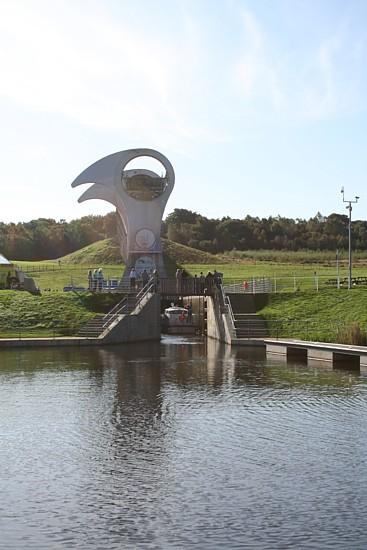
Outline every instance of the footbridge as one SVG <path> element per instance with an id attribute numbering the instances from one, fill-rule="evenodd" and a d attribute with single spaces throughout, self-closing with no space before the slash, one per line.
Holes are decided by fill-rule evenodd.
<path id="1" fill-rule="evenodd" d="M 131 338 L 144 339 L 153 339 L 160 336 L 160 307 L 161 299 L 171 300 L 175 301 L 179 298 L 199 296 L 212 296 L 217 287 L 211 282 L 206 285 L 200 284 L 198 278 L 194 277 L 181 280 L 166 278 L 159 279 L 151 278 L 147 284 L 139 289 L 126 283 L 119 288 L 119 292 L 124 292 L 123 298 L 107 313 L 103 315 L 97 315 L 81 328 L 78 335 L 83 338 L 96 339 L 108 344 L 112 339 L 117 342 L 119 338 L 126 342 L 126 334 L 121 332 L 121 326 L 129 326 L 129 331 Z M 147 315 L 146 308 L 154 301 L 155 305 Z M 134 320 L 134 328 L 131 326 Z"/>
<path id="2" fill-rule="evenodd" d="M 198 277 L 187 277 L 182 279 L 170 278 L 159 278 L 157 279 L 151 278 L 147 284 L 151 287 L 163 297 L 194 296 L 203 296 L 212 295 L 216 286 L 213 281 L 202 282 Z M 132 286 L 127 278 L 125 278 L 113 285 L 106 285 L 102 287 L 101 292 L 106 293 L 122 293 L 128 295 L 135 295 L 144 289 L 148 285 L 144 285 L 139 281 Z"/>

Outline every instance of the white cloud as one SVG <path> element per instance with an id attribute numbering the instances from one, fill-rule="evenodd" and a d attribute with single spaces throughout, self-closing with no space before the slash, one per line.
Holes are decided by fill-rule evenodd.
<path id="1" fill-rule="evenodd" d="M 242 11 L 243 35 L 244 45 L 242 55 L 236 67 L 236 71 L 239 84 L 244 95 L 247 100 L 254 100 L 258 103 L 258 99 L 267 101 L 273 110 L 280 111 L 284 108 L 285 96 L 279 81 L 279 74 L 277 64 L 268 52 L 267 45 L 266 34 L 262 29 L 260 24 L 250 12 L 246 11 Z"/>
<path id="2" fill-rule="evenodd" d="M 362 51 L 366 52 L 366 42 L 355 36 L 343 20 L 339 27 L 335 28 L 332 35 L 321 40 L 315 46 L 311 43 L 294 43 L 294 51 L 284 48 L 274 33 L 270 34 L 250 12 L 246 11 L 242 13 L 243 35 L 243 48 L 234 65 L 236 86 L 243 98 L 243 109 L 254 115 L 278 115 L 294 119 L 319 119 L 352 113 L 362 108 L 359 73 L 364 72 Z"/>
<path id="3" fill-rule="evenodd" d="M 0 6 L 0 68 L 1 74 L 0 95 L 30 108 L 59 114 L 103 131 L 116 131 L 129 135 L 130 139 L 151 140 L 179 148 L 191 140 L 213 140 L 213 132 L 193 116 L 201 84 L 200 70 L 201 48 L 198 29 L 189 19 L 173 32 L 169 29 L 146 28 L 141 21 L 115 20 L 101 6 L 86 10 L 76 3 L 66 2 L 55 12 L 55 3 L 39 1 L 3 1 Z"/>

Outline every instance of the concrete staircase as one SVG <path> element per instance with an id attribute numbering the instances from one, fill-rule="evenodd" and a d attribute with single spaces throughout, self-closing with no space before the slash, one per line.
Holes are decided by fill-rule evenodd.
<path id="1" fill-rule="evenodd" d="M 79 330 L 78 335 L 79 336 L 87 338 L 97 338 L 116 320 L 118 316 L 124 315 L 132 312 L 136 304 L 136 293 L 131 293 L 126 296 L 105 315 L 99 314 L 95 316 L 91 319 Z"/>
<path id="2" fill-rule="evenodd" d="M 254 313 L 243 314 L 234 314 L 234 321 L 236 336 L 238 338 L 263 338 L 267 337 L 267 330 L 265 321 L 261 317 Z"/>
<path id="3" fill-rule="evenodd" d="M 97 338 L 101 335 L 108 320 L 108 314 L 106 315 L 97 315 L 91 319 L 79 330 L 78 335 L 82 337 L 91 338 Z"/>
<path id="4" fill-rule="evenodd" d="M 250 339 L 255 338 L 263 338 L 267 337 L 267 332 L 266 323 L 256 312 L 256 306 L 254 298 L 251 294 L 227 294 L 232 308 L 236 338 L 246 338 Z"/>

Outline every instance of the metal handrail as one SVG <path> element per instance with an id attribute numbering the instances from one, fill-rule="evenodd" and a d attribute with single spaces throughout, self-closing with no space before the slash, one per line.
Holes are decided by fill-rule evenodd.
<path id="1" fill-rule="evenodd" d="M 124 296 L 106 315 L 112 315 L 114 314 L 122 308 L 124 307 L 124 306 L 127 302 L 127 296 Z"/>
<path id="2" fill-rule="evenodd" d="M 232 334 L 236 334 L 235 321 L 233 310 L 231 305 L 230 300 L 227 296 L 226 298 L 227 308 L 228 308 L 231 325 L 231 328 Z"/>
<path id="3" fill-rule="evenodd" d="M 223 285 L 221 284 L 219 288 L 224 305 L 229 315 L 231 325 L 231 329 L 232 335 L 236 335 L 235 324 L 234 320 L 235 321 L 233 312 L 230 300 L 228 296 L 226 294 Z"/>
<path id="4" fill-rule="evenodd" d="M 125 296 L 110 312 L 105 315 L 106 321 L 102 326 L 102 332 L 116 320 L 118 316 L 124 313 L 129 313 L 129 311 L 124 311 L 129 309 L 129 296 Z M 147 295 L 150 291 L 155 290 L 155 281 L 151 278 L 146 285 L 141 289 L 134 299 L 134 305 L 132 309 L 136 309 Z"/>
<path id="5" fill-rule="evenodd" d="M 155 290 L 156 287 L 158 283 L 158 281 L 153 277 L 149 279 L 149 280 L 137 294 L 136 297 L 136 306 L 148 292 L 148 291 L 152 289 Z"/>

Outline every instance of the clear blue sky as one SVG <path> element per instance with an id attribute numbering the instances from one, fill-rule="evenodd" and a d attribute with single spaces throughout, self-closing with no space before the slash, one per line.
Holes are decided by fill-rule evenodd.
<path id="1" fill-rule="evenodd" d="M 367 117 L 367 2 L 363 0 L 133 0 L 78 1 L 0 0 L 0 58 L 1 182 L 0 221 L 26 221 L 40 217 L 70 219 L 111 210 L 111 206 L 101 201 L 76 202 L 82 188 L 71 189 L 70 183 L 85 167 L 107 154 L 128 148 L 147 147 L 158 149 L 170 159 L 176 171 L 176 185 L 167 206 L 166 214 L 178 207 L 194 210 L 210 217 L 277 216 L 309 218 L 320 211 L 325 215 L 345 211 L 339 190 L 344 184 L 347 197 L 362 196 L 352 215 L 366 219 Z"/>

